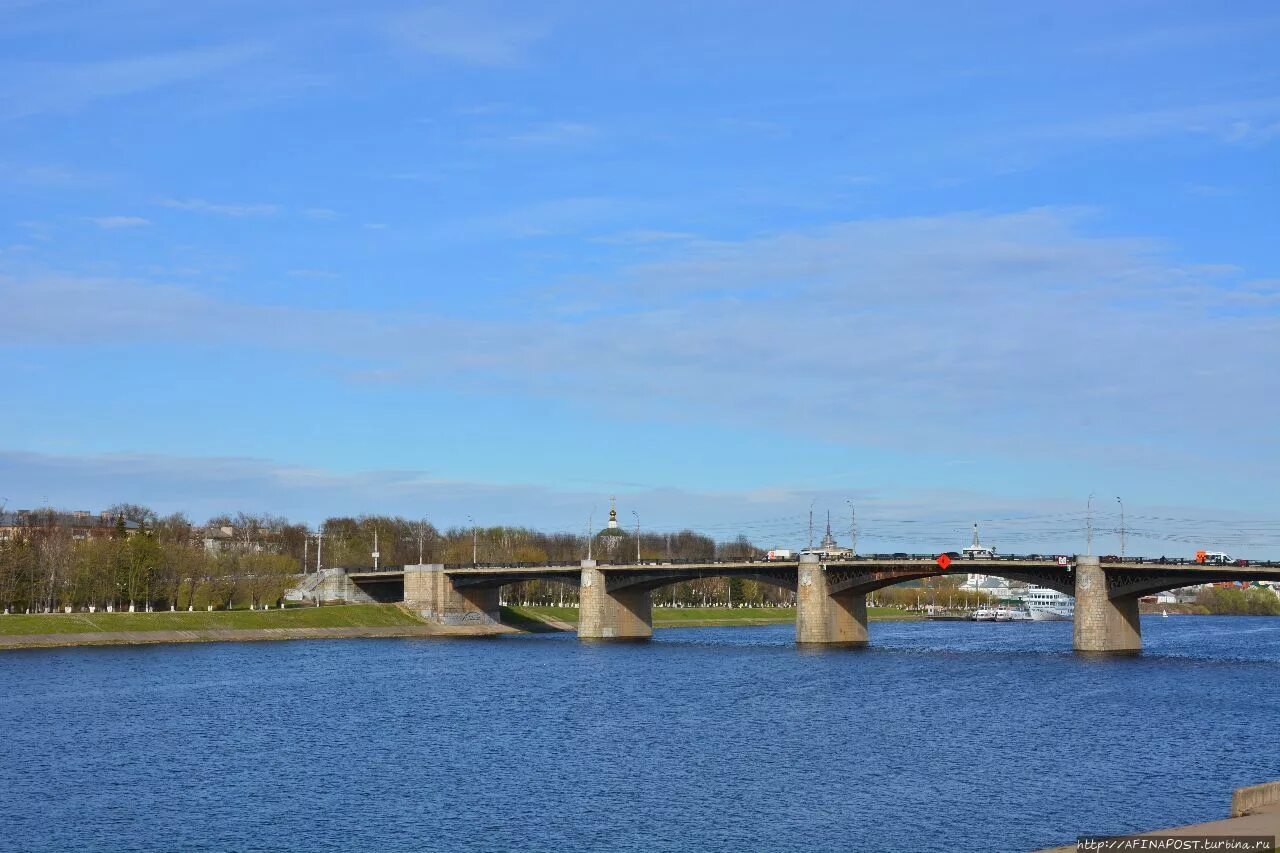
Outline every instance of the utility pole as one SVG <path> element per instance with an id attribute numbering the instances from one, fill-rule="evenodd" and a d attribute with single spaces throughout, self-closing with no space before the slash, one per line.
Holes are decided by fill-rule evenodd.
<path id="1" fill-rule="evenodd" d="M 309 545 L 310 533 L 304 535 L 304 554 L 302 563 L 303 569 L 303 574 L 307 573 L 307 568 L 309 553 Z"/>
<path id="2" fill-rule="evenodd" d="M 814 501 L 811 501 L 811 506 L 809 511 L 808 530 L 808 550 L 812 552 L 813 544 L 813 507 L 816 502 L 816 498 Z"/>
<path id="3" fill-rule="evenodd" d="M 851 520 L 850 532 L 852 545 L 851 552 L 851 556 L 857 556 L 857 539 L 856 516 L 856 511 L 852 501 L 847 499 L 846 503 L 850 506 Z"/>
<path id="4" fill-rule="evenodd" d="M 1120 554 L 1121 562 L 1123 562 L 1125 557 L 1125 525 L 1124 506 L 1121 499 L 1118 495 L 1116 499 L 1120 507 L 1120 528 L 1119 532 L 1120 544 Z"/>
<path id="5" fill-rule="evenodd" d="M 593 528 L 594 509 L 589 514 L 588 524 L 586 533 L 588 549 L 587 560 L 591 562 L 592 558 Z"/>
<path id="6" fill-rule="evenodd" d="M 318 531 L 316 535 L 317 541 L 317 555 L 316 570 L 318 574 L 321 571 L 322 565 L 322 543 L 324 535 L 322 531 Z"/>
<path id="7" fill-rule="evenodd" d="M 378 529 L 375 525 L 375 530 L 374 545 L 372 553 L 374 571 L 378 571 L 379 567 L 380 552 L 379 549 L 379 534 Z"/>
<path id="8" fill-rule="evenodd" d="M 640 541 L 640 520 L 637 512 L 633 508 L 632 513 L 635 518 L 636 555 L 636 560 L 638 566 L 641 562 Z"/>
<path id="9" fill-rule="evenodd" d="M 1092 556 L 1092 537 L 1093 533 L 1092 522 L 1092 503 L 1094 496 L 1093 492 L 1089 496 L 1087 504 L 1087 526 L 1086 530 L 1087 548 L 1087 556 Z"/>
<path id="10" fill-rule="evenodd" d="M 473 567 L 478 565 L 478 529 L 472 516 L 468 515 L 467 517 L 473 529 Z"/>
<path id="11" fill-rule="evenodd" d="M 424 517 L 420 522 L 418 526 L 418 531 L 419 559 L 418 564 L 422 565 L 424 561 L 424 546 L 425 530 L 427 521 Z"/>

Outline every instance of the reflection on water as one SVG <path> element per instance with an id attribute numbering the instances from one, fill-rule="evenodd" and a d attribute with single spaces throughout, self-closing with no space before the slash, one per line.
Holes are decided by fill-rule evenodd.
<path id="1" fill-rule="evenodd" d="M 371 640 L 22 651 L 0 654 L 0 724 L 5 746 L 0 772 L 0 848 L 8 850 L 669 850 L 1015 850 L 1071 840 L 1080 832 L 1110 833 L 1225 816 L 1232 787 L 1280 777 L 1280 752 L 1273 744 L 1280 717 L 1280 618 L 1182 617 L 1144 620 L 1144 655 L 1110 661 L 1071 654 L 1071 624 L 873 623 L 871 649 L 812 653 L 794 648 L 792 627 L 661 630 L 649 644 L 581 644 L 568 635 L 544 635 L 485 641 Z"/>

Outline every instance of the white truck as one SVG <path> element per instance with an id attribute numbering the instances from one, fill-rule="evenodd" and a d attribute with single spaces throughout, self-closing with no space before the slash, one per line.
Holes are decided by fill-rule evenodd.
<path id="1" fill-rule="evenodd" d="M 791 561 L 797 559 L 797 554 L 791 550 L 787 549 L 776 549 L 766 552 L 766 561 Z"/>

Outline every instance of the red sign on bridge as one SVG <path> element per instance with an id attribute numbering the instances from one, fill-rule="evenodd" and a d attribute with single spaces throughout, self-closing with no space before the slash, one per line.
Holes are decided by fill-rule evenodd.
<path id="1" fill-rule="evenodd" d="M 946 554 L 942 554 L 937 559 L 938 566 L 944 571 L 948 569 L 952 561 L 950 557 Z"/>

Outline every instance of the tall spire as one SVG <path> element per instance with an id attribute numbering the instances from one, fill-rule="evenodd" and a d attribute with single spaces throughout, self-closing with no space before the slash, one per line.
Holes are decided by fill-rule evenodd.
<path id="1" fill-rule="evenodd" d="M 832 533 L 830 516 L 830 512 L 828 509 L 827 516 L 827 522 L 825 534 L 821 544 L 822 549 L 831 549 L 836 547 L 836 542 Z"/>
<path id="2" fill-rule="evenodd" d="M 608 529 L 617 529 L 618 527 L 616 505 L 616 498 L 612 494 L 610 497 L 611 506 L 609 514 Z"/>

